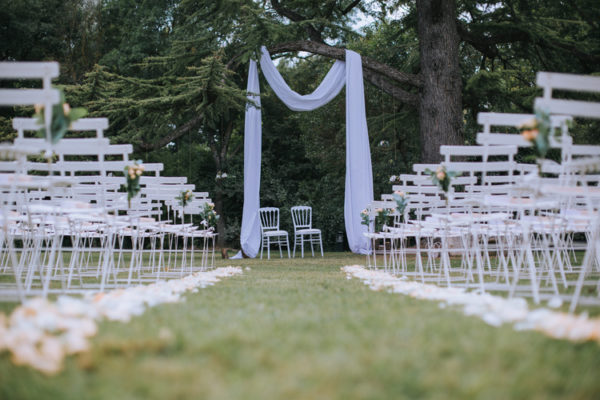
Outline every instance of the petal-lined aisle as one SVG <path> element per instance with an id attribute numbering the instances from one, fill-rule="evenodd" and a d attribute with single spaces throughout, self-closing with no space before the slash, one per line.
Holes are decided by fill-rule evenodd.
<path id="1" fill-rule="evenodd" d="M 346 400 L 420 398 L 541 398 L 545 399 L 598 398 L 599 389 L 600 347 L 597 342 L 576 343 L 553 339 L 533 331 L 515 331 L 512 324 L 493 327 L 476 318 L 439 308 L 439 303 L 371 290 L 358 279 L 348 280 L 340 268 L 345 265 L 363 264 L 365 257 L 345 253 L 325 253 L 325 257 L 286 259 L 243 259 L 236 262 L 245 272 L 205 289 L 184 295 L 185 301 L 154 306 L 126 323 L 105 318 L 96 321 L 98 331 L 89 344 L 89 351 L 64 358 L 62 372 L 49 377 L 29 367 L 15 366 L 8 351 L 0 354 L 0 399 L 6 399 L 204 399 L 233 399 L 288 400 L 321 398 Z M 230 260 L 217 260 L 218 266 L 230 266 Z"/>
<path id="2" fill-rule="evenodd" d="M 28 365 L 47 374 L 55 374 L 61 370 L 65 356 L 89 350 L 89 338 L 97 333 L 96 321 L 102 319 L 129 322 L 132 316 L 140 315 L 148 308 L 164 303 L 174 303 L 182 300 L 182 295 L 186 292 L 195 292 L 199 289 L 214 284 L 223 278 L 243 273 L 240 267 L 223 267 L 211 271 L 194 273 L 183 278 L 120 289 L 105 293 L 100 293 L 82 298 L 62 296 L 55 303 L 41 298 L 35 298 L 16 308 L 8 318 L 4 314 L 0 314 L 0 351 L 7 350 L 11 352 L 13 362 L 18 365 Z"/>
<path id="3" fill-rule="evenodd" d="M 371 270 L 359 265 L 342 267 L 348 278 L 354 277 L 360 279 L 373 290 L 388 290 L 393 293 L 398 293 L 421 299 L 439 301 L 444 305 L 454 305 L 463 307 L 463 312 L 467 315 L 477 316 L 490 325 L 499 326 L 505 323 L 513 323 L 516 330 L 535 330 L 555 338 L 576 341 L 596 340 L 600 342 L 600 318 L 591 319 L 584 314 L 578 316 L 542 308 L 533 310 L 529 310 L 527 303 L 523 298 L 508 299 L 488 294 L 469 292 L 463 288 L 441 287 L 431 284 L 425 284 L 392 275 L 386 272 Z"/>

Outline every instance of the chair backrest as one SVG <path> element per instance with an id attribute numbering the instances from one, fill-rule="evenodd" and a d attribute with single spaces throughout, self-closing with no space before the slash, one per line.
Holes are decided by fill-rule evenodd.
<path id="1" fill-rule="evenodd" d="M 294 230 L 303 229 L 308 229 L 312 228 L 312 208 L 309 206 L 295 206 L 291 208 L 292 219 L 294 226 Z"/>
<path id="2" fill-rule="evenodd" d="M 600 77 L 560 73 L 538 72 L 537 77 L 537 85 L 543 89 L 543 98 L 535 98 L 535 107 L 545 110 L 551 114 L 563 114 L 579 117 L 600 119 L 600 102 L 586 101 L 557 98 L 553 98 L 553 90 L 584 92 L 593 92 L 600 93 Z"/>
<path id="3" fill-rule="evenodd" d="M 273 207 L 264 207 L 259 209 L 259 213 L 261 225 L 261 231 L 268 231 L 279 230 L 279 208 Z"/>
<path id="4" fill-rule="evenodd" d="M 0 89 L 0 106 L 9 105 L 28 105 L 43 104 L 44 108 L 45 126 L 47 139 L 49 139 L 50 129 L 50 124 L 52 120 L 52 105 L 60 102 L 60 95 L 59 91 L 51 86 L 52 79 L 58 77 L 59 73 L 59 66 L 57 62 L 0 62 L 0 79 L 42 79 L 42 89 Z"/>

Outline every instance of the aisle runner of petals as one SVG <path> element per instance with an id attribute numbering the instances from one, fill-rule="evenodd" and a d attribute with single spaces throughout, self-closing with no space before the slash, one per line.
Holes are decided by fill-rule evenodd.
<path id="1" fill-rule="evenodd" d="M 243 273 L 241 267 L 225 267 L 206 272 L 198 272 L 183 278 L 115 290 L 107 293 L 100 293 L 82 298 L 62 296 L 54 303 L 41 298 L 33 299 L 16 308 L 9 317 L 0 313 L 0 352 L 7 350 L 11 352 L 13 362 L 18 365 L 29 365 L 47 374 L 54 374 L 61 370 L 64 356 L 86 351 L 90 348 L 88 339 L 97 333 L 96 321 L 105 318 L 109 320 L 127 322 L 134 316 L 141 315 L 147 307 L 152 307 L 162 303 L 172 303 L 180 301 L 182 294 L 212 285 L 222 278 Z"/>
<path id="2" fill-rule="evenodd" d="M 442 302 L 443 306 L 450 305 L 462 306 L 465 314 L 479 317 L 492 326 L 499 326 L 505 323 L 513 323 L 516 330 L 536 330 L 554 338 L 575 341 L 585 341 L 592 340 L 600 342 L 600 318 L 589 319 L 586 314 L 578 316 L 549 310 L 544 308 L 529 311 L 526 300 L 519 298 L 508 299 L 488 294 L 483 294 L 468 292 L 463 288 L 447 288 L 411 281 L 404 277 L 397 277 L 385 272 L 369 270 L 359 265 L 342 267 L 349 280 L 353 277 L 360 279 L 373 290 L 387 290 L 393 293 L 398 293 L 421 299 L 433 300 Z"/>

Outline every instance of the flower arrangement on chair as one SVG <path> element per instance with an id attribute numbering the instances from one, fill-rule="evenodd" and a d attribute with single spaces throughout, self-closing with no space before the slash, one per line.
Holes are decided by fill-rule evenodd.
<path id="1" fill-rule="evenodd" d="M 66 103 L 64 95 L 61 90 L 60 95 L 60 102 L 52 106 L 52 120 L 50 126 L 50 140 L 52 144 L 56 144 L 66 133 L 73 122 L 87 115 L 87 110 L 84 108 L 71 108 L 69 104 Z M 37 131 L 42 137 L 46 137 L 44 104 L 37 104 L 35 107 L 35 112 L 34 116 L 42 127 Z"/>
<path id="2" fill-rule="evenodd" d="M 448 192 L 450 188 L 451 180 L 455 177 L 459 176 L 461 173 L 454 171 L 448 171 L 445 166 L 441 165 L 434 171 L 426 168 L 425 173 L 431 175 L 432 183 L 436 185 L 444 192 L 446 205 L 448 205 Z"/>
<path id="3" fill-rule="evenodd" d="M 372 219 L 368 208 L 361 211 L 361 224 L 370 227 L 372 221 L 376 222 L 375 223 L 374 230 L 376 232 L 381 232 L 383 229 L 383 227 L 387 222 L 390 212 L 387 208 L 376 208 L 375 211 L 376 214 L 374 219 Z"/>
<path id="4" fill-rule="evenodd" d="M 193 192 L 189 189 L 188 190 L 182 191 L 176 198 L 176 200 L 178 200 L 180 206 L 184 208 L 186 207 L 189 202 L 193 200 L 194 196 Z"/>
<path id="5" fill-rule="evenodd" d="M 135 197 L 139 193 L 141 189 L 140 184 L 140 178 L 144 170 L 144 167 L 141 160 L 138 160 L 133 163 L 135 164 L 125 167 L 124 169 L 126 180 L 126 184 L 120 187 L 127 192 L 128 208 L 131 208 L 131 199 Z"/>
<path id="6" fill-rule="evenodd" d="M 536 109 L 535 112 L 535 117 L 525 121 L 519 126 L 519 130 L 524 139 L 531 143 L 535 153 L 534 157 L 538 168 L 538 175 L 541 175 L 541 166 L 550 148 L 550 136 L 552 132 L 550 117 L 548 113 L 542 110 Z"/>
<path id="7" fill-rule="evenodd" d="M 401 221 L 402 221 L 404 216 L 404 212 L 408 203 L 408 198 L 406 197 L 404 192 L 400 191 L 395 191 L 392 195 L 394 200 L 396 203 L 396 210 L 399 216 Z"/>
<path id="8" fill-rule="evenodd" d="M 360 214 L 361 218 L 361 224 L 366 226 L 368 227 L 370 226 L 371 218 L 370 220 L 369 210 L 367 209 L 363 209 Z"/>
<path id="9" fill-rule="evenodd" d="M 84 108 L 71 108 L 69 104 L 65 101 L 64 93 L 61 90 L 60 95 L 60 101 L 56 104 L 52 106 L 52 120 L 50 124 L 50 136 L 46 136 L 44 104 L 36 104 L 34 117 L 42 128 L 38 129 L 38 134 L 47 140 L 53 145 L 57 144 L 64 136 L 73 122 L 87 115 L 87 110 Z M 47 152 L 46 151 L 45 158 L 50 159 L 52 155 Z"/>
<path id="10" fill-rule="evenodd" d="M 220 217 L 214 209 L 214 204 L 208 202 L 204 204 L 203 210 L 199 214 L 202 219 L 201 224 L 207 229 L 214 230 Z"/>

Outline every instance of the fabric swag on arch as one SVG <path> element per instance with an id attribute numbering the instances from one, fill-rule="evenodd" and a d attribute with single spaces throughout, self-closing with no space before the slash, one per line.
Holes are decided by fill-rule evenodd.
<path id="1" fill-rule="evenodd" d="M 267 81 L 279 98 L 291 109 L 297 111 L 310 111 L 327 104 L 346 86 L 346 157 L 345 202 L 344 209 L 346 233 L 350 249 L 356 253 L 366 254 L 370 252 L 370 242 L 363 234 L 367 229 L 361 222 L 360 213 L 373 199 L 372 169 L 364 100 L 364 92 L 361 57 L 356 53 L 346 49 L 346 61 L 336 61 L 319 86 L 313 93 L 301 96 L 289 87 L 274 65 L 266 48 L 262 47 L 260 66 Z M 247 89 L 250 102 L 246 108 L 244 148 L 244 198 L 241 234 L 241 245 L 245 254 L 250 257 L 255 257 L 259 253 L 261 236 L 258 210 L 260 206 L 260 178 L 262 131 L 260 105 L 260 93 L 257 63 L 251 59 L 249 70 Z"/>

